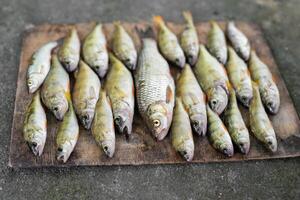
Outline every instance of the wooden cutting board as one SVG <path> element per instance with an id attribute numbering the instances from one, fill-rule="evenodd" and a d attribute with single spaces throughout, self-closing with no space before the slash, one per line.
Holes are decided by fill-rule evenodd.
<path id="1" fill-rule="evenodd" d="M 38 157 L 33 156 L 23 139 L 22 130 L 25 111 L 32 97 L 27 91 L 27 87 L 25 83 L 26 73 L 30 58 L 35 50 L 47 42 L 60 39 L 65 36 L 72 25 L 57 25 L 45 24 L 30 29 L 25 32 L 23 42 L 21 54 L 17 86 L 13 123 L 11 133 L 11 140 L 9 156 L 9 166 L 13 168 L 51 166 L 59 167 L 68 166 L 90 166 L 115 165 L 169 164 L 178 163 L 186 163 L 172 147 L 169 134 L 163 141 L 156 142 L 146 128 L 137 111 L 135 113 L 132 136 L 130 140 L 126 141 L 123 135 L 117 134 L 115 155 L 112 159 L 108 159 L 96 144 L 91 134 L 81 127 L 79 140 L 74 150 L 67 163 L 63 164 L 56 161 L 55 154 L 56 150 L 55 143 L 55 138 L 58 125 L 59 124 L 51 114 L 47 111 L 48 127 L 48 132 L 46 144 L 42 156 Z M 280 109 L 278 114 L 270 117 L 278 139 L 278 151 L 275 153 L 269 153 L 251 134 L 251 147 L 248 155 L 243 155 L 237 152 L 232 158 L 227 158 L 214 150 L 208 142 L 207 137 L 202 137 L 194 136 L 195 146 L 195 155 L 192 162 L 196 163 L 237 161 L 293 157 L 300 156 L 300 128 L 299 119 L 294 106 L 274 59 L 261 31 L 257 25 L 241 22 L 237 22 L 237 26 L 243 31 L 250 40 L 252 48 L 256 50 L 259 56 L 269 67 L 275 79 L 280 92 L 281 104 Z M 145 29 L 152 25 L 142 22 L 140 23 L 122 23 L 132 37 L 138 49 L 140 49 L 140 39 L 136 29 Z M 87 23 L 75 24 L 81 39 L 93 29 L 95 22 Z M 210 27 L 208 23 L 199 23 L 197 26 L 200 42 L 206 44 L 207 33 Z M 183 26 L 178 24 L 168 23 L 168 25 L 176 34 L 180 34 L 183 30 Z M 104 30 L 109 42 L 113 29 L 113 24 L 104 24 Z M 246 124 L 248 125 L 248 113 L 245 108 L 240 107 Z M 172 73 L 175 77 L 179 70 L 171 66 Z M 220 22 L 223 29 L 224 23 Z"/>

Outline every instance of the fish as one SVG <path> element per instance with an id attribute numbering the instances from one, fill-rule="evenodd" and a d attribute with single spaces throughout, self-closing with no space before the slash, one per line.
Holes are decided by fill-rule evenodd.
<path id="1" fill-rule="evenodd" d="M 185 63 L 185 56 L 183 51 L 176 36 L 166 25 L 162 17 L 160 16 L 156 16 L 153 18 L 154 24 L 157 28 L 158 33 L 157 34 L 157 39 L 159 48 L 162 54 L 166 59 L 174 64 L 180 68 L 183 68 Z"/>
<path id="2" fill-rule="evenodd" d="M 50 69 L 50 64 L 52 48 L 53 49 L 59 44 L 55 41 L 51 41 L 40 48 L 34 53 L 31 59 L 30 64 L 28 67 L 27 74 L 27 84 L 29 92 L 29 93 L 33 93 L 38 90 L 44 81 Z"/>
<path id="3" fill-rule="evenodd" d="M 41 91 L 41 97 L 44 104 L 54 115 L 56 119 L 61 120 L 62 120 L 64 116 L 68 109 L 68 103 L 67 98 L 70 97 L 70 82 L 68 73 L 65 70 L 59 61 L 58 58 L 57 54 L 53 54 L 51 58 L 51 68 L 42 86 Z"/>
<path id="4" fill-rule="evenodd" d="M 68 100 L 69 105 L 68 108 L 69 108 L 63 119 L 63 120 L 59 125 L 56 136 L 56 145 L 57 149 L 56 152 L 56 157 L 58 161 L 63 161 L 61 162 L 66 163 L 74 149 L 78 140 L 79 136 L 79 127 L 75 112 L 70 98 Z"/>
<path id="5" fill-rule="evenodd" d="M 208 33 L 208 40 L 207 45 L 208 49 L 211 54 L 212 55 L 217 58 L 218 61 L 224 65 L 226 64 L 227 60 L 227 48 L 225 35 L 221 28 L 220 27 L 215 21 L 211 21 L 210 23 L 211 27 L 210 31 Z"/>
<path id="6" fill-rule="evenodd" d="M 109 158 L 113 157 L 115 150 L 115 132 L 113 116 L 111 104 L 111 102 L 105 90 L 101 89 L 100 96 L 96 106 L 94 119 L 92 123 L 91 130 L 93 136 L 98 145 L 101 147 L 104 152 Z"/>
<path id="7" fill-rule="evenodd" d="M 189 117 L 180 99 L 181 98 L 176 97 L 176 102 L 174 110 L 173 119 L 173 121 L 171 127 L 171 135 L 172 145 L 176 151 L 180 153 L 180 154 L 186 161 L 190 161 L 193 159 L 194 153 L 194 144 L 191 125 L 190 124 Z"/>
<path id="8" fill-rule="evenodd" d="M 231 21 L 227 23 L 226 34 L 234 49 L 240 57 L 246 61 L 248 61 L 250 54 L 251 46 L 250 48 L 250 43 L 247 37 L 238 29 L 233 21 Z"/>
<path id="9" fill-rule="evenodd" d="M 68 34 L 66 36 L 63 41 L 63 43 L 58 52 L 58 56 L 59 60 L 68 72 L 72 72 L 76 70 L 77 69 L 80 58 L 80 40 L 77 31 L 75 27 L 72 27 Z"/>
<path id="10" fill-rule="evenodd" d="M 132 125 L 134 113 L 134 85 L 133 78 L 131 73 L 120 60 L 119 60 L 111 53 L 109 54 L 110 64 L 110 69 L 107 75 L 106 80 L 104 86 L 111 101 L 114 120 L 115 126 L 119 133 L 123 133 L 127 138 L 131 134 L 132 130 Z"/>
<path id="11" fill-rule="evenodd" d="M 207 107 L 208 125 L 208 139 L 214 148 L 225 155 L 229 157 L 233 156 L 234 152 L 233 144 L 227 129 L 226 128 L 223 123 L 219 116 L 212 110 L 208 104 L 207 103 L 206 109 Z"/>
<path id="12" fill-rule="evenodd" d="M 194 132 L 198 134 L 200 136 L 206 136 L 207 126 L 206 100 L 205 96 L 195 77 L 191 68 L 190 65 L 186 64 L 186 65 L 182 70 L 180 75 L 176 82 L 176 96 L 181 98 L 182 103 L 189 116 L 190 121 Z"/>
<path id="13" fill-rule="evenodd" d="M 206 49 L 203 45 L 200 45 L 199 58 L 194 68 L 194 72 L 197 79 L 201 87 L 205 93 L 209 104 L 213 111 L 220 115 L 223 112 L 227 105 L 228 101 L 228 85 L 229 81 L 226 72 L 224 68 Z"/>
<path id="14" fill-rule="evenodd" d="M 236 53 L 233 49 L 233 48 L 229 47 L 228 49 L 229 55 L 228 61 L 226 65 L 226 67 L 229 79 L 232 85 L 232 86 L 236 92 L 236 95 L 238 99 L 245 107 L 249 107 L 250 102 L 253 96 L 253 92 L 251 82 L 251 78 L 250 73 L 246 64 Z"/>
<path id="15" fill-rule="evenodd" d="M 251 55 L 249 62 L 249 69 L 251 74 L 252 80 L 258 84 L 259 89 L 262 101 L 265 107 L 269 113 L 273 114 L 277 114 L 279 110 L 280 104 L 280 94 L 272 75 L 267 65 L 262 62 L 254 51 L 253 52 L 252 50 Z"/>
<path id="16" fill-rule="evenodd" d="M 107 42 L 104 34 L 102 30 L 102 24 L 97 24 L 91 32 L 85 37 L 82 48 L 82 52 L 83 60 L 97 73 L 100 78 L 103 78 L 106 74 L 108 70 L 108 61 L 109 63 L 107 48 Z"/>
<path id="17" fill-rule="evenodd" d="M 46 114 L 41 102 L 40 97 L 40 92 L 38 89 L 34 94 L 30 104 L 29 105 L 27 109 L 25 114 L 25 118 L 23 128 L 23 133 L 24 139 L 27 144 L 29 148 L 35 156 L 40 156 L 42 155 L 46 140 L 47 134 L 47 123 Z"/>
<path id="18" fill-rule="evenodd" d="M 194 66 L 196 62 L 198 57 L 199 47 L 199 42 L 197 33 L 193 20 L 192 15 L 190 12 L 186 11 L 184 13 L 183 11 L 183 16 L 186 22 L 185 27 L 184 25 L 184 30 L 181 35 L 180 40 L 180 44 L 184 52 L 188 63 L 192 66 Z"/>
<path id="19" fill-rule="evenodd" d="M 138 107 L 139 112 L 141 115 L 148 128 L 157 140 L 163 140 L 167 134 L 172 120 L 175 97 L 175 86 L 174 81 L 171 75 L 168 63 L 158 51 L 157 44 L 155 40 L 150 38 L 144 38 L 142 41 L 142 49 L 139 56 L 137 68 L 134 76 L 136 92 L 136 96 Z"/>
<path id="20" fill-rule="evenodd" d="M 224 123 L 231 137 L 232 141 L 236 146 L 240 152 L 244 154 L 248 154 L 250 147 L 250 143 L 249 132 L 245 124 L 239 109 L 238 107 L 236 95 L 235 90 L 231 87 L 229 87 L 229 102 L 227 108 L 225 109 L 223 117 L 224 117 Z"/>
<path id="21" fill-rule="evenodd" d="M 256 83 L 252 83 L 253 87 L 253 98 L 250 104 L 249 111 L 249 115 L 250 127 L 251 131 L 258 140 L 264 144 L 266 148 L 272 152 L 276 152 L 277 150 L 277 141 L 274 129 L 266 113 L 263 105 L 261 101 L 259 89 Z"/>
<path id="22" fill-rule="evenodd" d="M 112 38 L 112 49 L 116 57 L 123 62 L 126 67 L 130 70 L 135 70 L 137 61 L 137 52 L 133 41 L 129 34 L 128 34 L 119 21 L 118 22 L 114 22 L 114 30 Z"/>
<path id="23" fill-rule="evenodd" d="M 73 99 L 73 103 L 75 112 L 77 115 L 81 124 L 82 124 L 85 129 L 90 129 L 94 116 L 96 104 L 99 98 L 99 94 L 101 86 L 101 83 L 97 75 L 84 61 L 80 60 L 79 64 L 79 68 L 74 75 L 76 80 L 74 86 L 72 94 Z"/>

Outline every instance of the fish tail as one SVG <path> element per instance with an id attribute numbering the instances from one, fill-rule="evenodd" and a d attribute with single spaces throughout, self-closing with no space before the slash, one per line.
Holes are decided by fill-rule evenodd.
<path id="1" fill-rule="evenodd" d="M 113 22 L 114 26 L 116 27 L 120 27 L 121 25 L 121 21 L 119 20 L 117 20 Z"/>
<path id="2" fill-rule="evenodd" d="M 188 24 L 193 24 L 193 20 L 192 15 L 190 11 L 183 11 L 182 15 L 183 15 L 184 18 Z"/>
<path id="3" fill-rule="evenodd" d="M 156 27 L 160 27 L 164 26 L 164 21 L 162 17 L 158 15 L 153 17 L 153 22 Z"/>
<path id="4" fill-rule="evenodd" d="M 218 26 L 217 22 L 214 20 L 210 20 L 209 22 L 212 27 Z"/>

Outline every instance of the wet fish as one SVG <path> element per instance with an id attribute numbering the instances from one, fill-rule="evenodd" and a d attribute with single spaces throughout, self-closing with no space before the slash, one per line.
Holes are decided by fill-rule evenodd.
<path id="1" fill-rule="evenodd" d="M 217 113 L 217 114 L 221 114 L 226 107 L 228 102 L 228 88 L 227 86 L 229 81 L 226 72 L 224 68 L 206 49 L 203 45 L 200 45 L 199 58 L 194 69 L 195 75 L 207 97 L 208 102 L 213 111 Z"/>
<path id="2" fill-rule="evenodd" d="M 226 31 L 228 39 L 229 39 L 234 49 L 238 54 L 238 55 L 246 61 L 249 59 L 251 47 L 250 49 L 250 43 L 247 37 L 236 27 L 234 22 L 230 21 L 232 22 L 228 22 Z"/>
<path id="3" fill-rule="evenodd" d="M 76 113 L 79 119 L 79 120 L 85 129 L 90 129 L 90 127 L 94 117 L 95 109 L 97 101 L 98 101 L 101 84 L 99 79 L 96 73 L 85 63 L 81 60 L 79 64 L 79 68 L 77 72 L 76 70 L 75 77 L 76 81 L 75 82 L 72 94 L 74 107 Z"/>
<path id="4" fill-rule="evenodd" d="M 102 30 L 102 24 L 97 24 L 94 28 L 86 37 L 83 44 L 82 51 L 83 58 L 86 63 L 98 74 L 100 78 L 102 78 L 106 75 L 108 68 L 108 56 L 107 47 L 106 49 L 107 42 L 104 34 Z"/>
<path id="5" fill-rule="evenodd" d="M 232 142 L 229 134 L 226 128 L 221 120 L 217 114 L 211 109 L 209 105 L 207 105 L 208 127 L 208 138 L 213 147 L 217 150 L 230 157 L 234 155 L 234 150 Z"/>
<path id="6" fill-rule="evenodd" d="M 254 83 L 253 84 L 253 98 L 250 104 L 249 111 L 250 115 L 249 113 L 250 125 L 251 131 L 257 139 L 265 145 L 267 149 L 268 149 L 272 152 L 276 152 L 277 150 L 277 141 L 274 129 L 266 113 L 260 98 L 259 90 L 258 86 Z"/>
<path id="7" fill-rule="evenodd" d="M 186 11 L 184 13 L 183 11 L 183 16 L 186 22 L 186 24 L 184 30 L 181 35 L 180 42 L 182 48 L 184 52 L 187 59 L 187 62 L 192 66 L 196 63 L 198 56 L 199 48 L 199 44 L 197 32 L 193 21 L 192 15 L 190 12 Z"/>
<path id="8" fill-rule="evenodd" d="M 194 153 L 194 144 L 191 126 L 190 123 L 188 114 L 186 112 L 180 99 L 177 96 L 176 101 L 176 105 L 174 111 L 173 120 L 171 128 L 171 134 L 172 144 L 175 150 L 180 153 L 183 158 L 187 161 L 191 161 L 193 159 Z"/>
<path id="9" fill-rule="evenodd" d="M 31 59 L 31 62 L 28 68 L 27 73 L 27 84 L 29 91 L 29 93 L 33 93 L 41 86 L 45 79 L 50 69 L 50 65 L 51 53 L 52 49 L 56 47 L 58 42 L 54 41 L 48 43 L 44 45 L 34 53 Z"/>
<path id="10" fill-rule="evenodd" d="M 259 89 L 262 101 L 266 108 L 271 114 L 275 114 L 279 111 L 280 103 L 280 96 L 279 91 L 273 79 L 273 77 L 267 65 L 262 62 L 258 57 L 254 51 L 253 52 L 252 50 L 251 55 L 249 62 L 249 69 L 251 74 L 252 80 L 258 84 Z"/>
<path id="11" fill-rule="evenodd" d="M 127 68 L 131 70 L 135 70 L 136 66 L 137 58 L 137 52 L 131 37 L 130 36 L 122 26 L 120 22 L 115 22 L 114 25 L 115 29 L 112 38 L 112 49 L 117 58 L 123 62 Z"/>
<path id="12" fill-rule="evenodd" d="M 142 39 L 143 46 L 140 54 L 138 60 L 138 64 L 137 69 L 135 73 L 135 84 L 138 108 L 141 115 L 148 127 L 151 132 L 157 140 L 162 140 L 167 134 L 172 120 L 174 101 L 175 88 L 174 81 L 170 73 L 169 66 L 167 62 L 161 55 L 158 50 L 155 40 L 148 38 Z"/>
<path id="13" fill-rule="evenodd" d="M 113 117 L 111 105 L 109 98 L 104 90 L 103 89 L 100 93 L 100 97 L 96 105 L 95 115 L 94 118 L 91 129 L 92 133 L 93 136 L 97 143 L 103 150 L 106 155 L 111 158 L 114 154 L 115 150 L 115 133 Z"/>
<path id="14" fill-rule="evenodd" d="M 64 116 L 68 109 L 68 103 L 67 98 L 70 97 L 70 82 L 68 73 L 65 70 L 59 61 L 57 55 L 53 53 L 51 60 L 51 68 L 41 89 L 41 96 L 42 100 L 45 105 L 54 115 L 58 120 L 62 120 Z"/>
<path id="15" fill-rule="evenodd" d="M 35 156 L 41 156 L 41 155 L 43 151 L 46 140 L 47 132 L 47 121 L 45 112 L 40 99 L 40 93 L 38 89 L 34 95 L 30 104 L 27 109 L 25 116 L 24 124 L 23 129 L 23 135 L 26 142 L 28 146 Z"/>
<path id="16" fill-rule="evenodd" d="M 187 64 L 186 64 L 181 73 L 177 81 L 176 86 L 176 96 L 180 97 L 185 108 L 186 109 L 190 119 L 191 124 L 193 129 L 198 135 L 203 136 L 206 134 L 207 128 L 207 120 L 205 96 L 202 91 L 192 71 L 191 67 Z"/>
<path id="17" fill-rule="evenodd" d="M 60 61 L 65 68 L 68 72 L 72 72 L 76 70 L 79 62 L 80 56 L 80 40 L 77 31 L 75 27 L 73 27 L 64 39 L 63 43 L 58 52 L 58 56 Z"/>
<path id="18" fill-rule="evenodd" d="M 238 99 L 244 106 L 249 107 L 250 102 L 253 96 L 250 73 L 249 74 L 248 68 L 246 64 L 236 53 L 230 46 L 228 49 L 229 54 L 229 58 L 226 67 L 230 82 L 235 90 Z"/>
<path id="19" fill-rule="evenodd" d="M 185 57 L 184 53 L 179 44 L 178 40 L 176 36 L 166 25 L 161 16 L 155 16 L 153 19 L 154 23 L 158 30 L 157 41 L 158 39 L 158 45 L 161 52 L 164 57 L 168 60 L 176 65 L 181 68 L 183 68 L 185 63 Z"/>
<path id="20" fill-rule="evenodd" d="M 207 45 L 208 49 L 213 56 L 217 58 L 218 61 L 224 65 L 226 64 L 227 60 L 227 50 L 226 39 L 224 33 L 220 27 L 215 21 L 211 21 L 210 23 L 211 27 L 210 31 L 208 33 L 208 40 Z"/>

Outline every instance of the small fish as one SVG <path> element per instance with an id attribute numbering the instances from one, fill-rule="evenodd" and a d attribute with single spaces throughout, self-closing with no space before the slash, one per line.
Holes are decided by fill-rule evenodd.
<path id="1" fill-rule="evenodd" d="M 109 157 L 113 157 L 115 150 L 115 133 L 113 117 L 111 105 L 109 98 L 104 90 L 103 89 L 100 93 L 100 97 L 96 105 L 95 114 L 91 129 L 93 135 L 95 140 L 99 146 L 103 149 L 104 153 Z"/>
<path id="2" fill-rule="evenodd" d="M 249 113 L 250 125 L 251 131 L 257 139 L 265 145 L 267 149 L 268 149 L 272 152 L 276 152 L 277 150 L 277 141 L 274 129 L 266 113 L 260 98 L 259 90 L 258 86 L 254 83 L 253 84 L 253 98 L 250 104 L 249 111 L 250 115 Z"/>
<path id="3" fill-rule="evenodd" d="M 193 21 L 192 15 L 190 12 L 186 11 L 184 13 L 183 11 L 183 16 L 186 22 L 186 24 L 184 30 L 181 35 L 180 42 L 182 48 L 184 52 L 187 59 L 187 62 L 192 66 L 194 66 L 197 60 L 198 56 L 199 48 L 199 44 L 197 32 Z"/>
<path id="4" fill-rule="evenodd" d="M 208 49 L 213 56 L 217 58 L 218 61 L 224 65 L 226 64 L 227 60 L 227 50 L 226 39 L 224 33 L 220 27 L 215 21 L 212 21 L 210 22 L 211 28 L 208 34 L 208 41 L 207 45 Z"/>
<path id="5" fill-rule="evenodd" d="M 254 51 L 253 52 L 252 50 L 251 55 L 249 62 L 249 69 L 251 74 L 252 80 L 258 84 L 259 89 L 262 101 L 269 113 L 274 114 L 278 113 L 280 105 L 280 96 L 279 91 L 273 79 L 273 77 L 267 65 L 264 64 L 258 57 Z"/>
<path id="6" fill-rule="evenodd" d="M 176 36 L 166 25 L 161 16 L 155 16 L 153 19 L 154 23 L 158 30 L 157 39 L 159 48 L 163 56 L 168 60 L 176 65 L 181 68 L 183 68 L 185 63 L 185 57 L 184 53 L 179 44 L 178 40 Z"/>
<path id="7" fill-rule="evenodd" d="M 79 120 L 85 129 L 90 129 L 90 127 L 94 117 L 95 109 L 97 101 L 98 101 L 101 84 L 99 79 L 97 75 L 84 61 L 80 60 L 79 67 L 78 71 L 76 71 L 75 76 L 76 81 L 75 82 L 72 94 L 74 107 L 76 113 L 79 119 Z"/>
<path id="8" fill-rule="evenodd" d="M 74 149 L 78 139 L 79 135 L 79 127 L 78 123 L 73 107 L 72 103 L 70 99 L 68 99 L 69 107 L 68 105 L 69 108 L 63 120 L 59 125 L 56 138 L 57 151 L 56 155 L 58 161 L 62 161 L 64 163 L 67 161 Z"/>
<path id="9" fill-rule="evenodd" d="M 202 91 L 192 71 L 191 67 L 187 64 L 186 64 L 177 80 L 176 89 L 176 96 L 181 98 L 183 104 L 188 113 L 193 130 L 199 135 L 201 136 L 205 136 L 207 129 L 207 120 L 205 96 Z"/>
<path id="10" fill-rule="evenodd" d="M 155 40 L 148 38 L 142 39 L 143 46 L 140 54 L 138 60 L 138 64 L 137 69 L 135 72 L 135 83 L 137 102 L 139 111 L 144 121 L 146 122 L 147 126 L 153 135 L 158 140 L 162 140 L 167 134 L 172 120 L 174 103 L 175 88 L 174 81 L 170 73 L 169 66 L 167 62 L 161 55 L 158 50 Z"/>
<path id="11" fill-rule="evenodd" d="M 236 53 L 230 46 L 228 49 L 229 54 L 229 58 L 226 67 L 228 73 L 229 79 L 236 93 L 238 99 L 244 106 L 249 107 L 250 102 L 253 96 L 250 73 L 249 72 L 246 64 Z"/>
<path id="12" fill-rule="evenodd" d="M 212 110 L 218 114 L 221 114 L 226 107 L 228 102 L 228 86 L 229 81 L 226 72 L 224 68 L 206 49 L 203 45 L 200 45 L 199 58 L 194 69 L 195 74 L 198 81 L 201 87 L 206 94 L 208 102 Z"/>
<path id="13" fill-rule="evenodd" d="M 226 126 L 233 142 L 238 148 L 241 153 L 246 154 L 249 152 L 250 146 L 250 142 L 249 133 L 247 128 L 243 120 L 242 116 L 238 107 L 237 101 L 234 89 L 230 87 L 229 88 L 230 93 L 229 98 L 229 102 L 227 107 L 224 112 L 224 123 Z"/>
<path id="14" fill-rule="evenodd" d="M 68 34 L 64 39 L 63 43 L 58 52 L 58 54 L 59 60 L 68 72 L 72 72 L 76 70 L 80 59 L 80 40 L 77 31 L 75 27 L 73 27 Z"/>
<path id="15" fill-rule="evenodd" d="M 27 109 L 24 122 L 23 131 L 23 135 L 26 142 L 28 146 L 35 156 L 41 156 L 41 155 L 43 151 L 46 140 L 47 132 L 47 121 L 45 112 L 40 99 L 40 94 L 39 90 L 35 92 L 35 93 L 30 104 Z"/>
<path id="16" fill-rule="evenodd" d="M 102 78 L 106 75 L 108 68 L 108 56 L 107 47 L 106 49 L 107 42 L 104 34 L 102 30 L 102 24 L 97 24 L 94 28 L 86 37 L 83 44 L 82 51 L 83 58 L 86 63 L 98 74 L 100 78 Z"/>
<path id="17" fill-rule="evenodd" d="M 67 98 L 70 97 L 70 82 L 68 73 L 65 70 L 59 61 L 57 55 L 53 53 L 51 60 L 51 67 L 50 72 L 49 72 L 41 89 L 41 96 L 42 100 L 45 105 L 54 115 L 58 120 L 62 120 L 64 116 L 68 109 L 68 103 Z"/>
<path id="18" fill-rule="evenodd" d="M 177 96 L 176 101 L 176 105 L 174 111 L 173 119 L 171 127 L 171 134 L 172 144 L 175 150 L 180 153 L 183 158 L 187 161 L 191 161 L 193 159 L 194 153 L 194 144 L 191 126 L 190 124 L 189 117 L 184 108 L 180 99 Z"/>
<path id="19" fill-rule="evenodd" d="M 115 22 L 114 25 L 115 29 L 112 38 L 112 49 L 117 58 L 123 62 L 127 68 L 131 70 L 135 70 L 136 66 L 137 58 L 137 52 L 134 45 L 133 41 L 130 36 L 122 26 L 120 22 Z"/>
<path id="20" fill-rule="evenodd" d="M 228 22 L 226 31 L 228 39 L 229 39 L 234 49 L 238 54 L 238 55 L 246 61 L 249 59 L 250 53 L 250 43 L 247 37 L 235 26 L 234 22 L 230 21 L 232 22 Z"/>
<path id="21" fill-rule="evenodd" d="M 226 128 L 221 120 L 217 114 L 211 109 L 209 105 L 207 105 L 208 127 L 208 138 L 213 147 L 224 154 L 229 157 L 233 156 L 234 152 L 234 150 L 232 142 L 229 134 Z"/>
<path id="22" fill-rule="evenodd" d="M 31 59 L 31 62 L 28 68 L 27 75 L 27 84 L 29 91 L 29 93 L 33 93 L 41 86 L 45 79 L 50 69 L 50 65 L 51 53 L 52 49 L 56 47 L 58 42 L 54 41 L 46 44 L 36 51 L 33 55 Z"/>

